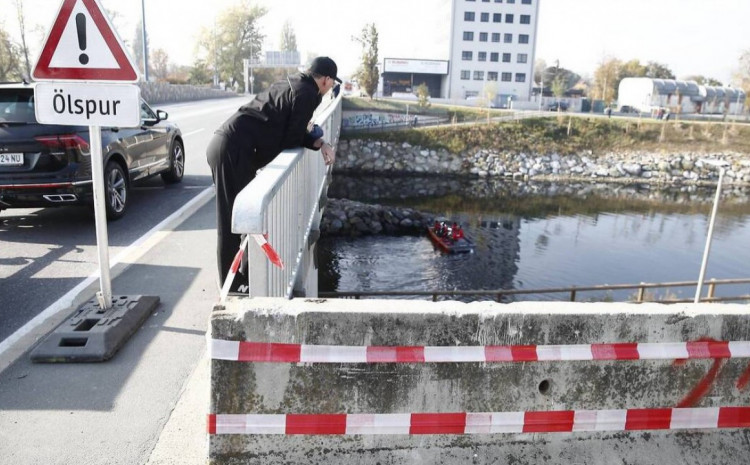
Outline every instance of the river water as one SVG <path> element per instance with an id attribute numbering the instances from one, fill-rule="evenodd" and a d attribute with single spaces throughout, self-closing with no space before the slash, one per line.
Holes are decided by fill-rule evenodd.
<path id="1" fill-rule="evenodd" d="M 650 186 L 593 184 L 535 184 L 435 177 L 409 178 L 352 177 L 336 175 L 329 191 L 329 197 L 413 208 L 460 222 L 476 246 L 475 253 L 450 255 L 439 252 L 427 236 L 370 236 L 354 238 L 325 237 L 319 243 L 320 291 L 414 291 L 530 289 L 652 282 L 696 281 L 698 277 L 715 189 L 688 187 L 658 190 Z M 726 189 L 720 205 L 706 278 L 750 278 L 750 203 L 743 189 Z M 577 300 L 626 300 L 634 298 L 636 290 L 580 292 Z M 673 287 L 668 290 L 652 291 L 660 297 L 693 298 L 696 288 Z M 718 296 L 750 294 L 750 284 L 717 287 Z M 515 296 L 512 300 L 568 300 L 568 293 Z"/>

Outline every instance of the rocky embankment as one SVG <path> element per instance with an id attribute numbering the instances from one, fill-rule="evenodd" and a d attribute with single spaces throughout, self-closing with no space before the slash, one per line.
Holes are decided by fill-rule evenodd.
<path id="1" fill-rule="evenodd" d="M 343 199 L 329 199 L 322 218 L 320 227 L 322 235 L 333 236 L 359 236 L 377 234 L 401 235 L 412 234 L 424 234 L 426 227 L 434 221 L 432 216 L 412 209 L 400 208 L 366 204 Z"/>
<path id="2" fill-rule="evenodd" d="M 591 152 L 573 155 L 516 153 L 483 149 L 456 154 L 443 149 L 438 150 L 412 146 L 408 143 L 398 143 L 354 139 L 340 141 L 335 169 L 344 172 L 374 173 L 466 175 L 480 177 L 497 177 L 527 180 L 579 180 L 583 179 L 610 182 L 670 184 L 717 182 L 718 168 L 707 160 L 722 160 L 729 164 L 725 178 L 726 184 L 750 184 L 750 155 L 733 152 L 658 154 L 637 151 L 631 152 L 610 152 L 595 156 Z"/>

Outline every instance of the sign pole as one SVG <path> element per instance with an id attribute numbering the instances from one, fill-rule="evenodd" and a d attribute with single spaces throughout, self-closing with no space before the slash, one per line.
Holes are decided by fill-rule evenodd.
<path id="1" fill-rule="evenodd" d="M 91 146 L 91 165 L 93 184 L 93 191 L 96 235 L 100 270 L 100 291 L 97 295 L 97 299 L 102 310 L 108 310 L 112 305 L 112 297 L 108 247 L 108 237 L 106 211 L 106 197 L 102 149 L 101 126 L 89 126 Z"/>

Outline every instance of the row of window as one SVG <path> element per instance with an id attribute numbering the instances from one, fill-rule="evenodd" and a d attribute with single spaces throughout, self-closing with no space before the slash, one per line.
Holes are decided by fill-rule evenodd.
<path id="1" fill-rule="evenodd" d="M 513 73 L 507 72 L 498 73 L 490 70 L 487 74 L 487 81 L 498 81 L 498 76 L 502 82 L 512 82 L 513 78 Z M 485 71 L 473 71 L 473 80 L 480 81 L 484 81 L 485 75 Z M 461 70 L 460 77 L 461 80 L 471 80 L 471 71 L 467 70 Z M 522 83 L 526 81 L 526 73 L 515 73 L 515 82 L 520 82 Z"/>
<path id="2" fill-rule="evenodd" d="M 463 41 L 473 41 L 474 39 L 475 33 L 471 31 L 463 31 Z M 526 34 L 518 34 L 518 43 L 523 44 L 528 44 L 530 35 Z M 513 43 L 513 34 L 509 33 L 502 33 L 503 43 Z M 489 33 L 485 32 L 479 32 L 479 42 L 488 42 L 488 38 L 490 37 Z M 501 33 L 491 33 L 491 41 L 494 43 L 499 43 L 501 40 Z"/>
<path id="3" fill-rule="evenodd" d="M 473 61 L 473 51 L 462 51 L 462 61 Z M 489 52 L 489 62 L 500 62 L 500 52 Z M 516 63 L 524 63 L 524 64 L 528 62 L 528 54 L 524 53 L 518 53 Z M 487 52 L 481 51 L 477 53 L 477 61 L 486 63 L 488 56 Z M 502 62 L 507 63 L 511 63 L 511 53 L 502 53 Z"/>
<path id="4" fill-rule="evenodd" d="M 465 11 L 464 14 L 464 21 L 469 22 L 474 22 L 476 17 L 476 12 Z M 531 19 L 531 15 L 519 15 L 520 24 L 530 24 Z M 497 23 L 501 23 L 503 14 L 499 13 L 492 13 L 492 22 Z M 490 22 L 490 13 L 486 12 L 482 12 L 480 15 L 480 22 Z M 505 23 L 513 24 L 515 20 L 515 15 L 507 13 L 505 15 Z"/>
<path id="5" fill-rule="evenodd" d="M 521 4 L 531 5 L 532 4 L 532 0 L 521 0 Z M 505 0 L 506 5 L 507 4 L 514 4 L 517 2 L 514 0 Z M 494 0 L 494 3 L 503 3 L 503 0 Z M 484 3 L 488 3 L 491 1 L 489 0 L 480 0 Z M 465 0 L 468 2 L 475 2 L 475 0 Z"/>

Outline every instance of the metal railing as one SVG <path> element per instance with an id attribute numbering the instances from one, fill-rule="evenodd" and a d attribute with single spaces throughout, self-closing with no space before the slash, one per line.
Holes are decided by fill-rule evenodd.
<path id="1" fill-rule="evenodd" d="M 283 269 L 273 265 L 254 240 L 249 241 L 247 252 L 249 273 L 249 297 L 282 297 L 291 298 L 296 289 L 305 289 L 309 297 L 317 294 L 317 273 L 310 272 L 314 259 L 315 232 L 318 228 L 330 172 L 318 152 L 301 148 L 282 152 L 256 175 L 255 179 L 243 189 L 237 197 L 233 208 L 232 231 L 237 234 L 265 235 L 269 244 L 279 255 L 283 264 Z M 322 103 L 312 120 L 324 130 L 324 139 L 337 147 L 341 122 L 341 95 L 336 99 Z"/>
<path id="2" fill-rule="evenodd" d="M 492 297 L 498 302 L 502 302 L 504 297 L 519 295 L 536 295 L 557 293 L 568 294 L 568 301 L 575 302 L 580 292 L 623 290 L 636 290 L 636 296 L 632 302 L 688 303 L 693 302 L 694 298 L 648 300 L 647 289 L 667 289 L 677 287 L 694 287 L 698 285 L 698 281 L 682 281 L 680 282 L 653 283 L 561 287 L 557 288 L 531 289 L 518 290 L 514 289 L 490 290 L 442 291 L 380 291 L 358 292 L 319 292 L 319 298 L 341 298 L 360 299 L 370 297 L 378 298 L 387 297 L 431 297 L 433 301 L 438 301 L 438 297 Z M 716 286 L 735 284 L 750 284 L 750 277 L 741 279 L 713 279 L 705 283 L 708 287 L 707 296 L 699 298 L 701 302 L 750 301 L 750 294 L 727 297 L 715 297 Z"/>

